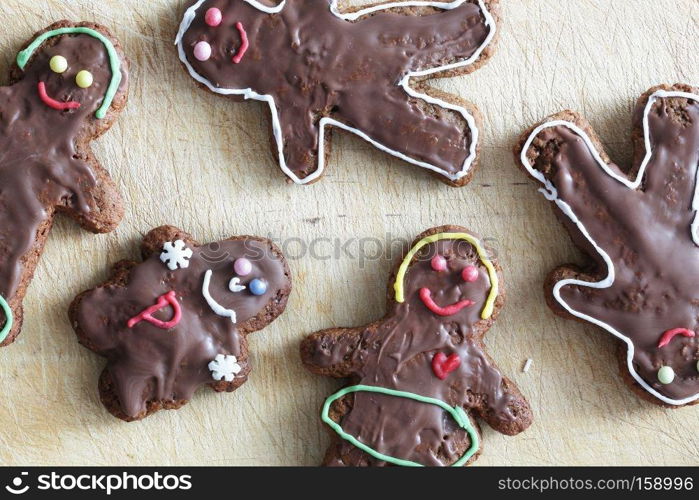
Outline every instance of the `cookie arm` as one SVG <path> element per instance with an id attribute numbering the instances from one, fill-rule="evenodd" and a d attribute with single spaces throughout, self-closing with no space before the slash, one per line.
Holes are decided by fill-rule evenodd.
<path id="1" fill-rule="evenodd" d="M 519 391 L 515 384 L 508 379 L 503 377 L 499 391 L 495 394 L 491 394 L 483 395 L 484 405 L 479 408 L 478 413 L 492 428 L 506 435 L 515 435 L 525 430 L 531 425 L 533 418 L 531 409 L 529 404 Z"/>
<path id="2" fill-rule="evenodd" d="M 363 341 L 368 333 L 364 328 L 334 328 L 312 333 L 302 341 L 300 349 L 301 357 L 304 366 L 312 372 L 320 375 L 341 378 L 352 375 L 362 364 L 360 356 Z"/>
<path id="3" fill-rule="evenodd" d="M 99 164 L 90 153 L 70 160 L 70 169 L 78 174 L 70 186 L 63 186 L 72 192 L 72 196 L 56 208 L 75 220 L 86 230 L 96 233 L 105 233 L 113 231 L 121 220 L 124 214 L 123 202 L 120 194 L 114 182 L 106 171 Z M 89 172 L 88 176 L 79 174 Z"/>
<path id="4" fill-rule="evenodd" d="M 118 346 L 118 336 L 111 331 L 119 331 L 114 312 L 124 306 L 123 298 L 129 294 L 125 288 L 131 272 L 138 265 L 136 262 L 123 260 L 116 263 L 112 268 L 109 281 L 103 285 L 81 293 L 73 299 L 68 311 L 68 316 L 80 343 L 92 351 L 101 354 L 106 354 Z M 105 303 L 114 305 L 114 310 L 107 311 L 98 306 Z"/>
<path id="5" fill-rule="evenodd" d="M 494 37 L 496 30 L 495 13 L 496 1 L 483 1 L 484 11 L 479 2 L 455 1 L 452 8 L 420 15 L 400 15 L 390 12 L 381 12 L 361 21 L 366 28 L 381 34 L 381 38 L 403 54 L 408 53 L 412 54 L 408 71 L 421 71 L 471 59 L 479 56 Z"/>

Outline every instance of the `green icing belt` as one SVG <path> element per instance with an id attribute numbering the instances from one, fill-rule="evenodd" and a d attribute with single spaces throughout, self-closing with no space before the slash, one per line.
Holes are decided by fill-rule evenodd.
<path id="1" fill-rule="evenodd" d="M 332 428 L 340 437 L 366 453 L 377 459 L 397 465 L 419 467 L 424 465 L 411 461 L 393 457 L 379 452 L 344 431 L 340 425 L 329 417 L 329 410 L 332 403 L 348 394 L 356 392 L 369 392 L 404 398 L 437 406 L 448 412 L 460 427 L 466 430 L 471 442 L 471 447 L 451 466 L 462 466 L 475 454 L 479 446 L 478 435 L 464 410 L 458 406 L 452 407 L 440 400 L 408 392 L 367 385 L 353 385 L 345 388 L 327 398 L 323 406 L 321 414 L 322 420 Z"/>

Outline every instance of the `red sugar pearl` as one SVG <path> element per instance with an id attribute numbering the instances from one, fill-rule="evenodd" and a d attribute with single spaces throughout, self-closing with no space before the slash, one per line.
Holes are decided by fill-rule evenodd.
<path id="1" fill-rule="evenodd" d="M 205 16 L 205 20 L 206 24 L 212 27 L 216 27 L 220 25 L 222 21 L 222 12 L 217 8 L 211 8 L 207 10 Z"/>
<path id="2" fill-rule="evenodd" d="M 462 277 L 464 281 L 469 282 L 474 282 L 478 279 L 479 275 L 478 269 L 474 266 L 471 265 L 464 268 L 462 272 Z"/>
<path id="3" fill-rule="evenodd" d="M 437 254 L 431 260 L 431 266 L 433 270 L 438 271 L 443 271 L 447 269 L 447 262 L 445 258 L 441 255 Z"/>

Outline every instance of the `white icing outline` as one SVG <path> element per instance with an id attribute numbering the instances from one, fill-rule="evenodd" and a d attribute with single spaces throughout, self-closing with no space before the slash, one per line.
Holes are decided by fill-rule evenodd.
<path id="1" fill-rule="evenodd" d="M 240 281 L 241 281 L 239 277 L 233 277 L 229 282 L 229 290 L 233 293 L 237 293 L 241 292 L 246 289 L 246 286 L 242 285 L 240 285 Z"/>
<path id="2" fill-rule="evenodd" d="M 274 99 L 271 95 L 259 94 L 250 88 L 244 89 L 230 89 L 218 88 L 211 82 L 196 72 L 188 60 L 181 40 L 196 17 L 196 10 L 207 0 L 200 0 L 185 12 L 175 42 L 178 48 L 179 57 L 193 79 L 209 88 L 212 92 L 224 95 L 239 95 L 246 99 L 268 102 L 272 117 L 272 128 L 277 147 L 280 167 L 285 174 L 297 184 L 305 184 L 310 183 L 322 176 L 325 168 L 324 134 L 326 125 L 331 125 L 357 135 L 378 149 L 407 162 L 435 172 L 453 181 L 457 181 L 468 174 L 477 155 L 477 146 L 479 142 L 479 130 L 476 125 L 475 119 L 466 108 L 418 92 L 409 87 L 409 78 L 425 76 L 470 65 L 476 61 L 495 36 L 497 28 L 495 21 L 482 0 L 477 0 L 485 21 L 490 30 L 483 43 L 468 59 L 442 66 L 407 73 L 398 83 L 408 95 L 439 107 L 460 113 L 467 122 L 471 135 L 470 154 L 465 160 L 460 171 L 453 174 L 431 164 L 413 159 L 404 154 L 386 147 L 373 139 L 363 132 L 331 118 L 323 117 L 319 123 L 318 163 L 315 171 L 301 180 L 287 166 L 284 156 L 284 145 L 279 118 Z M 330 7 L 332 13 L 341 19 L 351 21 L 370 13 L 393 8 L 410 7 L 433 7 L 445 10 L 450 10 L 460 6 L 469 0 L 456 0 L 452 2 L 415 1 L 395 2 L 378 5 L 347 14 L 340 13 L 337 8 L 337 0 L 331 0 Z M 243 0 L 264 13 L 280 13 L 285 5 L 285 0 L 274 7 L 264 5 L 255 0 Z"/>
<path id="3" fill-rule="evenodd" d="M 626 177 L 619 175 L 610 169 L 608 164 L 604 162 L 589 136 L 581 128 L 569 121 L 557 120 L 544 123 L 533 130 L 521 150 L 520 160 L 531 176 L 540 181 L 546 187 L 539 190 L 547 200 L 555 202 L 559 209 L 571 220 L 604 260 L 608 271 L 607 277 L 597 282 L 591 282 L 574 279 L 566 279 L 559 281 L 554 285 L 553 294 L 558 303 L 574 316 L 599 326 L 623 341 L 627 344 L 627 366 L 631 375 L 644 389 L 663 402 L 672 405 L 684 405 L 699 399 L 699 393 L 680 400 L 673 400 L 661 394 L 649 385 L 633 368 L 634 346 L 630 338 L 624 335 L 609 324 L 575 310 L 562 299 L 560 291 L 564 286 L 573 285 L 599 289 L 609 288 L 613 285 L 615 278 L 615 267 L 609 255 L 597 244 L 569 205 L 558 197 L 558 191 L 549 180 L 529 163 L 527 153 L 536 137 L 544 130 L 560 126 L 568 127 L 584 141 L 592 155 L 604 172 L 630 189 L 636 190 L 641 184 L 647 167 L 653 155 L 648 117 L 653 106 L 658 99 L 677 97 L 699 102 L 699 95 L 685 92 L 660 90 L 650 96 L 644 110 L 643 121 L 643 133 L 646 152 L 635 180 L 631 181 Z M 699 214 L 695 214 L 691 227 L 692 238 L 695 244 L 699 246 Z M 697 181 L 691 209 L 696 212 L 699 210 L 699 183 Z"/>
<path id="4" fill-rule="evenodd" d="M 236 323 L 237 319 L 236 313 L 234 310 L 225 308 L 216 301 L 211 295 L 209 290 L 211 277 L 213 273 L 210 269 L 206 271 L 203 282 L 202 293 L 209 306 L 215 314 L 223 317 L 227 317 L 231 319 L 232 323 Z"/>

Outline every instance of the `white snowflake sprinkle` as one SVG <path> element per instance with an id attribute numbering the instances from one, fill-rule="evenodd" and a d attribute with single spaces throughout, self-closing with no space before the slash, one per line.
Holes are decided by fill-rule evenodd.
<path id="1" fill-rule="evenodd" d="M 212 378 L 217 381 L 225 380 L 227 382 L 232 382 L 234 378 L 242 369 L 235 355 L 228 355 L 218 354 L 214 360 L 209 363 L 208 367 L 212 374 Z"/>
<path id="2" fill-rule="evenodd" d="M 186 247 L 184 241 L 180 240 L 173 242 L 166 242 L 163 247 L 163 251 L 160 256 L 160 260 L 167 265 L 169 269 L 173 271 L 177 269 L 178 267 L 183 269 L 189 267 L 189 260 L 193 254 L 192 250 Z"/>

